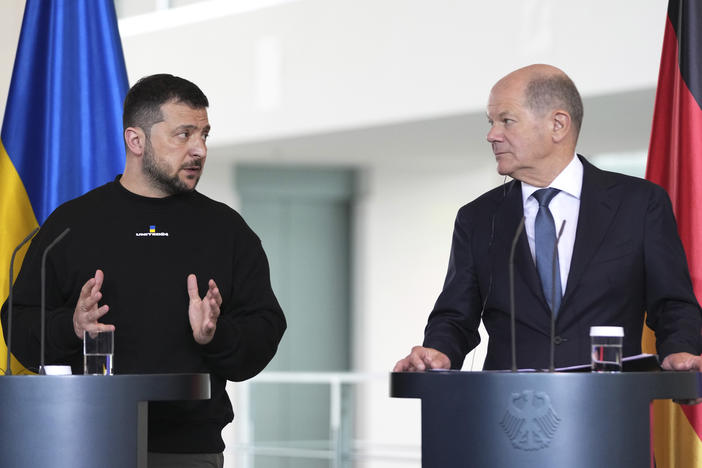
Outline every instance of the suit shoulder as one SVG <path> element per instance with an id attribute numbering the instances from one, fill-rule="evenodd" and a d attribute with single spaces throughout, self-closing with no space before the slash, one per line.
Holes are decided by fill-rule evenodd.
<path id="1" fill-rule="evenodd" d="M 496 187 L 484 193 L 468 203 L 462 206 L 458 211 L 458 217 L 479 215 L 486 212 L 493 213 L 506 198 L 511 191 L 520 189 L 520 185 L 515 179 L 509 182 Z"/>
<path id="2" fill-rule="evenodd" d="M 606 181 L 607 188 L 617 188 L 621 189 L 626 193 L 637 196 L 646 195 L 656 197 L 668 197 L 667 192 L 659 185 L 651 181 L 638 177 L 615 172 L 598 169 L 601 178 Z"/>

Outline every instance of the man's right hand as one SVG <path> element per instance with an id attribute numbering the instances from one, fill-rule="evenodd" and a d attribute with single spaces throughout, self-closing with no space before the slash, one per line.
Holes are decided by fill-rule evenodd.
<path id="1" fill-rule="evenodd" d="M 398 361 L 392 372 L 417 371 L 424 371 L 428 369 L 450 369 L 451 365 L 449 358 L 444 353 L 432 348 L 427 348 L 419 346 L 412 347 L 410 354 L 402 360 Z"/>
<path id="2" fill-rule="evenodd" d="M 86 282 L 82 288 L 74 313 L 73 320 L 74 331 L 78 337 L 82 340 L 84 335 L 84 331 L 94 332 L 99 331 L 115 331 L 115 325 L 98 323 L 98 319 L 105 315 L 110 308 L 106 305 L 98 307 L 98 303 L 102 297 L 100 290 L 103 283 L 104 275 L 102 271 L 98 269 L 95 273 L 95 276 Z"/>

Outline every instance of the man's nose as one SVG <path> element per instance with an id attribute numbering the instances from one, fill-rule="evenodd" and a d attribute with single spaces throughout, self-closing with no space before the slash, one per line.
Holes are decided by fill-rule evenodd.
<path id="1" fill-rule="evenodd" d="M 487 141 L 491 143 L 493 143 L 501 140 L 501 133 L 496 125 L 492 125 L 486 136 Z"/>
<path id="2" fill-rule="evenodd" d="M 207 148 L 205 140 L 201 138 L 194 138 L 190 150 L 192 156 L 200 158 L 204 158 L 207 153 Z"/>

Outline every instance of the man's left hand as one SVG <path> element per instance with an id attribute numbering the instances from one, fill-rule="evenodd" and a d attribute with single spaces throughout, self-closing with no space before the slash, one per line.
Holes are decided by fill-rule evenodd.
<path id="1" fill-rule="evenodd" d="M 661 366 L 664 370 L 683 371 L 691 371 L 689 370 L 700 371 L 702 368 L 702 357 L 688 353 L 682 352 L 668 355 L 661 364 Z M 702 398 L 696 398 L 698 399 L 686 400 L 674 400 L 676 403 L 688 405 L 694 405 L 702 403 Z"/>
<path id="2" fill-rule="evenodd" d="M 197 343 L 203 345 L 209 343 L 214 336 L 222 302 L 222 298 L 218 288 L 214 280 L 210 279 L 208 290 L 204 298 L 200 299 L 196 277 L 194 274 L 190 274 L 187 279 L 188 294 L 190 299 L 189 306 L 189 318 L 193 333 L 193 337 Z"/>
<path id="3" fill-rule="evenodd" d="M 669 354 L 662 362 L 661 366 L 664 370 L 685 371 L 693 370 L 698 371 L 702 370 L 702 357 L 685 352 Z"/>

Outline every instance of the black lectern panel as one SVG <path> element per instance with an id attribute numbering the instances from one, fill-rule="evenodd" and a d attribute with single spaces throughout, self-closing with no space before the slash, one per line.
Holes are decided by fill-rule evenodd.
<path id="1" fill-rule="evenodd" d="M 68 376 L 6 376 L 0 378 L 0 467 L 82 468 L 108 467 L 121 468 L 146 466 L 147 402 L 162 400 L 191 400 L 210 398 L 210 382 L 208 374 L 162 374 L 164 375 Z"/>
<path id="2" fill-rule="evenodd" d="M 650 466 L 649 402 L 654 399 L 690 399 L 702 396 L 702 374 L 691 372 L 670 373 L 666 372 L 604 374 L 579 373 L 440 372 L 392 373 L 390 381 L 390 397 L 422 398 L 422 468 L 500 468 L 534 468 L 555 467 L 584 468 L 601 467 L 640 468 Z"/>

